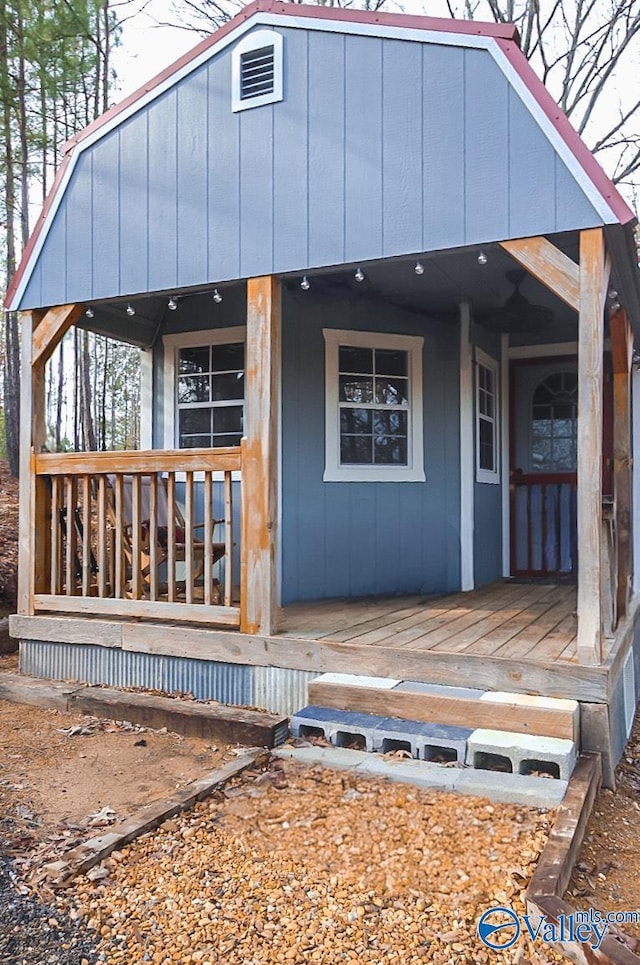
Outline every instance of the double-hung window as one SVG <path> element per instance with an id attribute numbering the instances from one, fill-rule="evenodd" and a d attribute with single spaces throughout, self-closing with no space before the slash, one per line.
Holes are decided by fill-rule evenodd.
<path id="1" fill-rule="evenodd" d="M 239 445 L 244 431 L 245 355 L 244 328 L 212 331 L 165 337 L 165 355 L 172 373 L 165 368 L 166 386 L 175 385 L 172 397 L 173 413 L 167 413 L 167 422 L 173 425 L 174 445 L 181 449 L 196 448 L 217 448 Z"/>
<path id="2" fill-rule="evenodd" d="M 498 428 L 498 363 L 479 350 L 476 350 L 476 478 L 478 482 L 499 483 Z"/>
<path id="3" fill-rule="evenodd" d="M 325 481 L 424 481 L 422 427 L 422 337 L 325 329 L 326 361 L 326 450 Z"/>

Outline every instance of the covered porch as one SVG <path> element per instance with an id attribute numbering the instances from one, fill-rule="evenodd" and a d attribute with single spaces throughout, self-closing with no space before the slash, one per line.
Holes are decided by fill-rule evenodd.
<path id="1" fill-rule="evenodd" d="M 243 302 L 244 371 L 244 428 L 240 445 L 213 448 L 153 448 L 138 452 L 46 453 L 44 407 L 45 365 L 65 332 L 74 324 L 122 335 L 126 301 L 67 305 L 23 315 L 22 496 L 19 612 L 24 615 L 65 613 L 108 618 L 128 617 L 234 629 L 271 638 L 280 632 L 303 640 L 319 614 L 341 641 L 376 646 L 380 641 L 414 652 L 440 652 L 599 666 L 607 660 L 611 640 L 628 617 L 631 588 L 631 327 L 624 310 L 611 305 L 611 263 L 602 228 L 557 237 L 506 241 L 480 251 L 472 247 L 424 256 L 425 264 L 391 259 L 366 265 L 366 283 L 347 266 L 319 271 L 303 287 L 298 276 L 250 278 L 232 306 L 234 319 Z M 402 330 L 430 334 L 424 353 L 424 412 L 412 412 L 414 427 L 424 420 L 425 475 L 398 484 L 374 477 L 356 482 L 322 476 L 323 425 L 305 422 L 323 401 L 318 357 L 328 306 L 354 321 L 356 299 L 369 327 L 379 324 L 375 311 Z M 509 515 L 519 483 L 511 451 L 509 368 L 515 360 L 570 351 L 577 357 L 576 481 L 567 491 L 575 504 L 575 542 L 571 572 L 578 589 L 517 584 L 496 589 L 495 577 L 513 575 Z M 177 319 L 192 340 L 209 337 L 201 318 L 204 292 L 179 292 L 179 312 L 161 294 L 136 301 L 154 366 L 158 334 Z M 508 300 L 514 263 L 526 274 L 526 291 L 555 317 L 552 344 L 548 328 L 522 336 L 506 317 L 495 330 L 487 326 Z M 478 344 L 495 351 L 484 368 L 492 377 L 492 473 L 480 465 Z M 613 458 L 609 470 L 612 498 L 603 501 L 604 352 L 611 354 Z M 535 562 L 533 526 L 540 525 L 539 544 L 564 523 L 549 516 L 548 475 L 540 474 L 538 512 L 528 520 L 528 568 Z M 340 567 L 347 523 L 350 596 L 390 597 L 365 604 L 335 604 L 341 586 L 320 574 Z M 175 404 L 175 384 L 167 382 L 145 402 L 155 426 L 165 405 L 164 435 L 154 430 L 148 441 L 178 438 L 165 430 Z M 440 607 L 419 596 L 398 607 L 392 600 L 413 586 L 425 594 L 456 588 L 476 593 Z M 459 384 L 435 386 L 440 354 Z M 353 575 L 373 558 L 376 565 L 360 593 Z M 411 556 L 404 585 L 383 582 Z M 351 620 L 362 606 L 373 607 L 375 625 L 362 627 L 370 618 Z M 420 528 L 407 516 L 399 527 L 404 503 L 420 512 Z M 367 510 L 357 525 L 349 517 L 349 501 Z M 279 609 L 279 605 L 312 595 L 322 600 Z M 168 328 L 164 365 L 177 339 Z M 305 367 L 313 364 L 315 384 L 308 388 Z M 368 377 L 347 376 L 359 392 Z M 537 562 L 537 576 L 552 576 Z M 323 516 L 311 510 L 322 499 Z M 381 531 L 372 541 L 372 523 Z"/>

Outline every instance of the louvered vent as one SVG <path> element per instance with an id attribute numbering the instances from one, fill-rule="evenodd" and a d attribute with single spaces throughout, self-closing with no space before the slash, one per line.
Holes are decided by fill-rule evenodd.
<path id="1" fill-rule="evenodd" d="M 272 45 L 242 53 L 240 57 L 240 99 L 244 101 L 273 93 L 275 88 L 275 57 L 274 46 Z"/>

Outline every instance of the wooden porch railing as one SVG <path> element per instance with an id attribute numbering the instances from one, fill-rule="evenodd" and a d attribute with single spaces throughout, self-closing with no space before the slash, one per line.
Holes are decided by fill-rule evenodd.
<path id="1" fill-rule="evenodd" d="M 242 469 L 241 447 L 212 450 L 198 450 L 54 454 L 33 454 L 32 467 L 36 479 L 35 494 L 36 549 L 31 575 L 33 610 L 171 619 L 239 626 L 240 608 L 234 597 L 234 542 L 233 489 L 232 472 Z"/>

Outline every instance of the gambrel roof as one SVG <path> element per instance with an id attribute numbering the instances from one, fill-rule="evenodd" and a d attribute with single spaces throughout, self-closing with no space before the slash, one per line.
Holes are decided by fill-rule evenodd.
<path id="1" fill-rule="evenodd" d="M 23 309 L 191 288 L 258 275 L 277 274 L 606 225 L 631 225 L 635 217 L 527 63 L 512 26 L 368 12 L 258 0 L 188 54 L 73 138 L 7 297 L 8 308 Z M 232 109 L 232 53 L 248 33 L 267 27 L 283 37 L 284 99 L 238 112 Z"/>

